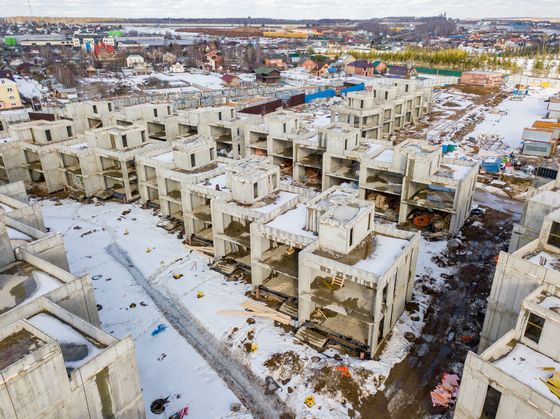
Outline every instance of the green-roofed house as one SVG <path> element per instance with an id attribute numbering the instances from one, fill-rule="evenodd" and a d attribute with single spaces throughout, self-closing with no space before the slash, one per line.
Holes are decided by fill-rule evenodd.
<path id="1" fill-rule="evenodd" d="M 7 46 L 15 46 L 17 45 L 17 41 L 16 38 L 8 36 L 4 38 L 4 44 Z"/>
<path id="2" fill-rule="evenodd" d="M 256 75 L 256 81 L 264 83 L 279 83 L 281 79 L 281 74 L 279 70 L 274 68 L 266 67 L 259 67 L 254 70 L 254 72 Z"/>

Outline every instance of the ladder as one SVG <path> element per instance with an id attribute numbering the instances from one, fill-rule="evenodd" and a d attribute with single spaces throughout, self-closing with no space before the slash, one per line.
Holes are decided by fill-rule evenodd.
<path id="1" fill-rule="evenodd" d="M 341 288 L 344 286 L 344 278 L 336 277 L 338 276 L 333 276 L 331 281 L 331 285 L 335 286 L 335 285 Z"/>

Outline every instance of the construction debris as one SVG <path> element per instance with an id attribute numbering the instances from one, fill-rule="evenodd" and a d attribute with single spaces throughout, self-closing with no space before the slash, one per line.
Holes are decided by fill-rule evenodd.
<path id="1" fill-rule="evenodd" d="M 459 378 L 457 375 L 453 374 L 444 373 L 442 377 L 441 383 L 437 385 L 435 389 L 430 393 L 432 401 L 432 405 L 435 406 L 449 407 L 449 403 L 454 403 L 454 399 L 458 396 L 459 382 Z"/>

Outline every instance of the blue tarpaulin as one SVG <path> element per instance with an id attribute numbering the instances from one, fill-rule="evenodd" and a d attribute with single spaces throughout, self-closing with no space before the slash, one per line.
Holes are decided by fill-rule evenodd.
<path id="1" fill-rule="evenodd" d="M 360 91 L 365 90 L 365 85 L 366 84 L 362 83 L 360 84 L 359 84 L 342 89 L 340 92 L 341 95 L 344 95 L 351 92 Z"/>
<path id="2" fill-rule="evenodd" d="M 320 99 L 331 98 L 335 96 L 336 95 L 336 91 L 332 89 L 327 89 L 311 94 L 306 94 L 305 97 L 305 103 L 308 103 L 314 100 Z"/>

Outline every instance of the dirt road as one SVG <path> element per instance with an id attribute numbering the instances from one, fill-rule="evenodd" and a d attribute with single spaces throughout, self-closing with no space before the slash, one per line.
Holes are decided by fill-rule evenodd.
<path id="1" fill-rule="evenodd" d="M 394 367 L 385 384 L 386 388 L 367 402 L 366 416 L 373 418 L 416 418 L 439 414 L 443 417 L 452 417 L 452 410 L 431 407 L 430 393 L 441 379 L 442 373 L 452 371 L 460 374 L 467 352 L 476 349 L 484 319 L 487 298 L 489 294 L 495 267 L 495 255 L 506 248 L 510 238 L 512 225 L 518 219 L 522 204 L 503 198 L 487 201 L 490 197 L 478 194 L 479 198 L 496 209 L 487 207 L 483 215 L 471 217 L 463 229 L 459 247 L 449 249 L 442 263 L 455 269 L 455 273 L 445 278 L 445 288 L 433 292 L 433 301 L 427 312 L 424 330 L 406 359 Z M 472 342 L 465 345 L 458 336 L 468 336 L 473 338 Z M 426 285 L 434 278 L 419 278 Z M 431 292 L 428 285 L 421 289 Z"/>

